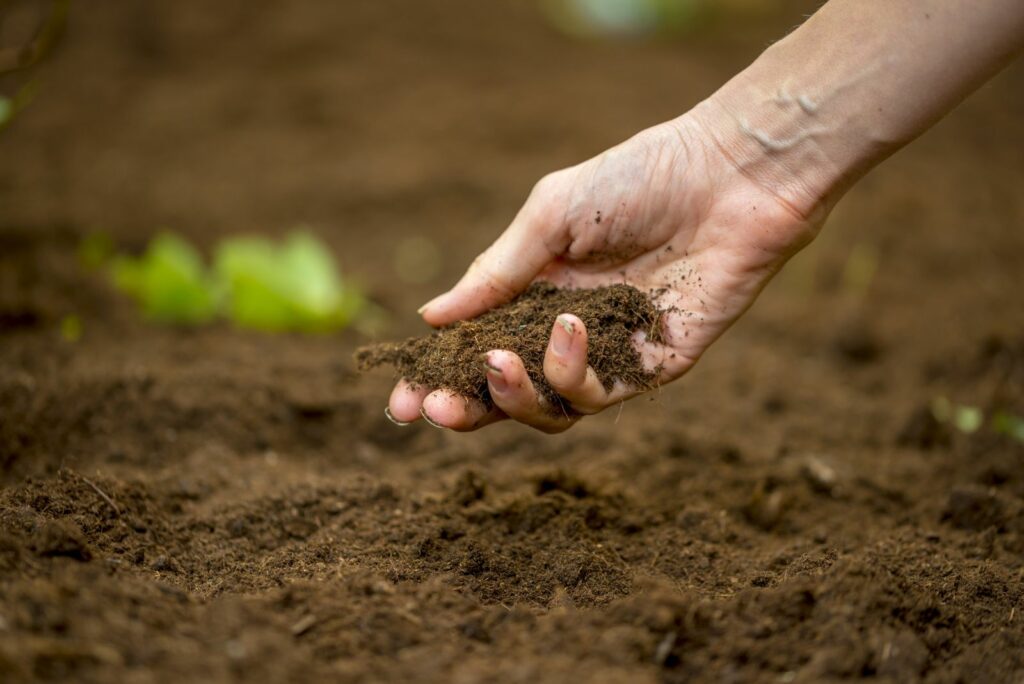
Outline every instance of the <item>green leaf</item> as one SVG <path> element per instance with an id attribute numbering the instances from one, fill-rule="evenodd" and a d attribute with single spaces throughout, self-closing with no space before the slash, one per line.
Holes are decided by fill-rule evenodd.
<path id="1" fill-rule="evenodd" d="M 961 432 L 969 434 L 976 432 L 982 425 L 984 421 L 984 414 L 981 408 L 968 405 L 953 404 L 945 396 L 937 396 L 932 400 L 931 409 L 934 418 L 941 423 L 949 423 Z"/>
<path id="2" fill-rule="evenodd" d="M 238 238 L 226 240 L 219 246 L 215 260 L 215 271 L 228 290 L 228 315 L 239 326 L 271 331 L 325 332 L 346 326 L 362 307 L 363 299 L 352 287 L 344 287 L 331 254 L 315 237 L 305 233 L 294 233 L 280 246 L 264 238 Z"/>
<path id="3" fill-rule="evenodd" d="M 970 406 L 962 405 L 956 407 L 953 416 L 953 424 L 960 431 L 968 434 L 976 432 L 980 428 L 984 421 L 984 416 L 981 408 Z"/>
<path id="4" fill-rule="evenodd" d="M 145 314 L 155 320 L 172 323 L 195 324 L 210 321 L 217 313 L 219 287 L 206 273 L 201 257 L 191 245 L 172 234 L 161 234 L 152 240 L 145 253 L 137 258 L 122 256 L 113 259 L 111 270 L 115 286 L 138 300 Z"/>
<path id="5" fill-rule="evenodd" d="M 14 105 L 11 99 L 4 96 L 0 96 L 0 128 L 3 128 L 13 117 L 15 109 Z"/>
<path id="6" fill-rule="evenodd" d="M 1008 436 L 1019 442 L 1024 443 L 1024 418 L 1015 415 L 1004 411 L 999 411 L 993 416 L 991 425 L 994 432 Z"/>
<path id="7" fill-rule="evenodd" d="M 137 299 L 148 317 L 163 322 L 193 324 L 206 322 L 218 315 L 225 315 L 240 327 L 269 331 L 326 332 L 346 326 L 363 310 L 365 301 L 356 288 L 343 283 L 330 251 L 312 235 L 295 232 L 281 244 L 263 238 L 241 237 L 224 240 L 217 248 L 213 271 L 209 273 L 198 252 L 181 238 L 168 234 L 157 236 L 140 257 L 118 256 L 108 261 L 108 239 L 98 236 L 87 238 L 80 247 L 80 257 L 87 266 L 108 262 L 115 287 Z"/>

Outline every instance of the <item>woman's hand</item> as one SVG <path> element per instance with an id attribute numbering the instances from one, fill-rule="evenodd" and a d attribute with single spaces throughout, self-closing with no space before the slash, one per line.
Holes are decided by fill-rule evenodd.
<path id="1" fill-rule="evenodd" d="M 453 289 L 429 302 L 419 311 L 430 325 L 439 326 L 474 317 L 513 298 L 537 278 L 565 287 L 592 287 L 625 282 L 655 295 L 655 304 L 664 310 L 664 345 L 647 342 L 640 333 L 634 338 L 647 369 L 660 368 L 660 382 L 670 382 L 688 371 L 706 350 L 748 307 L 782 264 L 813 237 L 821 221 L 808 220 L 814 208 L 800 206 L 772 193 L 740 172 L 709 128 L 694 113 L 650 129 L 580 165 L 551 174 L 539 182 L 509 228 L 473 264 Z M 389 414 L 398 423 L 424 418 L 438 426 L 468 431 L 507 417 L 549 432 L 563 431 L 582 415 L 595 413 L 638 393 L 638 389 L 618 384 L 608 392 L 587 364 L 587 329 L 569 310 L 555 320 L 543 367 L 546 379 L 578 415 L 557 415 L 544 406 L 518 356 L 507 350 L 492 350 L 487 357 L 489 391 L 496 405 L 491 409 L 442 389 L 398 383 L 389 400 Z"/>
<path id="2" fill-rule="evenodd" d="M 476 261 L 458 284 L 420 310 L 428 324 L 442 325 L 477 315 L 514 297 L 536 278 L 563 286 L 586 287 L 625 282 L 655 294 L 656 303 L 666 311 L 663 345 L 653 344 L 637 336 L 636 343 L 649 369 L 659 369 L 663 383 L 682 376 L 749 305 L 781 265 L 813 237 L 839 195 L 869 169 L 919 134 L 1024 49 L 1024 4 L 1017 0 L 929 3 L 927 11 L 911 0 L 832 0 L 796 30 L 771 46 L 751 65 L 687 115 L 648 130 L 581 165 L 552 174 L 538 184 L 508 230 Z M 547 431 L 565 430 L 576 418 L 555 417 L 540 403 L 520 360 L 508 351 L 493 350 L 487 361 L 493 411 L 445 391 L 399 383 L 390 398 L 389 413 L 396 421 L 412 421 L 422 416 L 438 425 L 466 431 L 508 416 Z M 544 366 L 546 379 L 579 414 L 593 413 L 633 395 L 637 389 L 619 385 L 606 392 L 586 363 L 587 330 L 567 311 L 554 324 Z"/>

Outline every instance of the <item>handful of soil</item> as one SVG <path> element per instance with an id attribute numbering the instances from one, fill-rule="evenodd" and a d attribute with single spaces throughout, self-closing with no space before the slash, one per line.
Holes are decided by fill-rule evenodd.
<path id="1" fill-rule="evenodd" d="M 558 314 L 571 313 L 583 320 L 588 333 L 588 361 L 607 390 L 618 380 L 640 388 L 652 388 L 657 375 L 644 369 L 641 358 L 631 339 L 634 332 L 644 330 L 651 341 L 662 341 L 661 314 L 646 295 L 632 286 L 621 284 L 591 289 L 560 289 L 548 283 L 535 283 L 517 298 L 472 320 L 457 322 L 421 337 L 410 338 L 400 343 L 382 343 L 359 348 L 354 356 L 361 371 L 384 365 L 394 365 L 397 376 L 415 384 L 435 388 L 446 388 L 462 395 L 480 400 L 488 407 L 494 406 L 487 385 L 484 362 L 486 353 L 492 350 L 509 350 L 519 355 L 536 389 L 548 402 L 554 412 L 561 413 L 565 410 L 562 400 L 544 378 L 543 361 L 553 325 Z"/>

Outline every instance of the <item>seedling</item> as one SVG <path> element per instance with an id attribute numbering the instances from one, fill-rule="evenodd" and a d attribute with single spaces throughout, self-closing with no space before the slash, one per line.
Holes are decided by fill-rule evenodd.
<path id="1" fill-rule="evenodd" d="M 343 286 L 331 255 L 322 244 L 306 233 L 294 233 L 280 246 L 268 240 L 256 238 L 237 238 L 224 241 L 217 250 L 214 271 L 219 282 L 223 283 L 228 293 L 226 312 L 233 322 L 241 327 L 272 331 L 296 330 L 306 332 L 325 332 L 346 326 L 361 308 L 362 298 L 353 288 Z"/>
<path id="2" fill-rule="evenodd" d="M 7 127 L 20 111 L 29 105 L 34 97 L 38 86 L 38 80 L 32 76 L 19 78 L 16 74 L 27 73 L 50 54 L 62 35 L 70 5 L 70 0 L 53 0 L 48 13 L 41 24 L 32 32 L 30 42 L 17 49 L 3 50 L 0 60 L 0 76 L 5 77 L 12 76 L 22 83 L 11 96 L 0 95 L 0 131 Z"/>
<path id="3" fill-rule="evenodd" d="M 939 396 L 932 400 L 931 408 L 932 414 L 938 422 L 949 424 L 961 432 L 967 434 L 972 434 L 978 431 L 985 423 L 985 415 L 982 409 L 975 406 L 952 403 L 949 399 L 943 396 Z M 989 422 L 989 427 L 993 432 L 1007 436 L 1024 444 L 1024 419 L 1012 413 L 1002 410 L 997 410 L 992 416 Z"/>
<path id="4" fill-rule="evenodd" d="M 165 233 L 154 238 L 143 255 L 137 258 L 120 255 L 114 259 L 111 270 L 115 286 L 135 298 L 141 305 L 145 315 L 154 320 L 167 323 L 198 324 L 212 320 L 217 315 L 220 290 L 216 281 L 208 275 L 198 252 L 181 238 Z"/>
<path id="5" fill-rule="evenodd" d="M 1005 435 L 1021 443 L 1024 443 L 1024 418 L 1005 411 L 998 411 L 993 417 L 991 423 L 991 427 L 994 432 Z"/>
<path id="6" fill-rule="evenodd" d="M 191 325 L 209 322 L 217 317 L 227 318 L 239 327 L 269 331 L 329 332 L 347 326 L 364 309 L 364 299 L 354 287 L 343 282 L 326 247 L 309 233 L 291 233 L 282 245 L 263 238 L 243 237 L 225 239 L 216 249 L 213 269 L 208 269 L 198 251 L 180 237 L 166 233 L 155 237 L 141 257 L 117 256 L 109 263 L 115 286 L 138 300 L 147 317 L 160 322 Z M 109 249 L 108 241 L 101 236 L 89 236 L 80 247 L 80 257 L 84 264 L 93 267 L 103 262 Z"/>

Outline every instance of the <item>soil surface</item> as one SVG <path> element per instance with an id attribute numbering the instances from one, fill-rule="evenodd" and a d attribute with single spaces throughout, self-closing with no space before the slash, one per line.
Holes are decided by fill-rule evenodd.
<path id="1" fill-rule="evenodd" d="M 413 310 L 452 283 L 510 220 L 536 180 L 694 105 L 792 25 L 816 3 L 773 3 L 770 16 L 740 16 L 676 41 L 576 42 L 550 30 L 529 3 L 514 0 L 423 2 L 114 2 L 75 3 L 65 41 L 43 70 L 35 101 L 0 139 L 0 680 L 159 681 L 813 682 L 863 678 L 895 682 L 1019 682 L 1024 676 L 1024 446 L 989 427 L 996 410 L 1024 415 L 1024 162 L 1024 68 L 1015 65 L 861 183 L 838 207 L 821 237 L 788 265 L 744 319 L 683 379 L 551 438 L 508 423 L 468 435 L 389 423 L 383 413 L 391 378 L 356 374 L 351 353 L 369 340 L 354 332 L 328 337 L 258 335 L 218 326 L 178 331 L 149 325 L 76 256 L 82 236 L 103 229 L 125 248 L 139 248 L 160 229 L 174 229 L 208 250 L 218 236 L 250 231 L 276 236 L 303 223 L 331 244 L 343 266 L 394 319 L 383 340 L 425 333 Z M 984 425 L 968 434 L 936 420 L 930 408 L 939 397 L 984 410 Z M 61 337 L 61 321 L 73 314 L 82 322 L 79 340 Z"/>
<path id="2" fill-rule="evenodd" d="M 408 339 L 404 342 L 370 345 L 356 350 L 355 360 L 362 371 L 389 364 L 396 369 L 396 378 L 403 378 L 415 385 L 449 389 L 464 397 L 480 400 L 487 407 L 494 406 L 486 379 L 486 353 L 495 349 L 512 351 L 519 355 L 536 390 L 554 414 L 565 413 L 569 408 L 545 379 L 543 370 L 545 354 L 557 317 L 564 313 L 575 314 L 583 323 L 588 333 L 588 363 L 609 391 L 618 380 L 630 387 L 653 388 L 657 373 L 645 368 L 633 340 L 635 334 L 642 331 L 654 343 L 662 340 L 661 318 L 649 295 L 629 285 L 621 284 L 592 289 L 560 289 L 548 283 L 535 283 L 513 301 L 491 310 L 472 320 L 458 322 L 428 335 Z"/>

